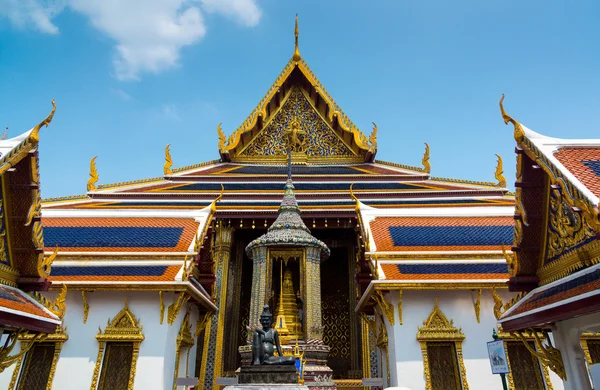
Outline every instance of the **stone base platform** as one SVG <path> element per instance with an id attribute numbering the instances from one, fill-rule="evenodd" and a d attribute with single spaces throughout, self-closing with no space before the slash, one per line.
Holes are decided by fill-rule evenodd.
<path id="1" fill-rule="evenodd" d="M 238 385 L 228 386 L 223 390 L 309 390 L 309 388 L 303 385 L 295 384 L 245 384 Z"/>
<path id="2" fill-rule="evenodd" d="M 295 365 L 243 365 L 238 374 L 238 383 L 243 384 L 298 384 L 298 374 Z"/>

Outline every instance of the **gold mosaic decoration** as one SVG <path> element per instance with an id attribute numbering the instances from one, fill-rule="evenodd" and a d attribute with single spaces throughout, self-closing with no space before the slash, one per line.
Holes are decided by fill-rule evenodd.
<path id="1" fill-rule="evenodd" d="M 240 156 L 285 156 L 287 152 L 287 147 L 291 146 L 293 151 L 305 154 L 310 157 L 352 157 L 356 156 L 335 133 L 312 106 L 298 87 L 294 87 L 288 94 L 280 110 L 266 126 L 246 148 L 241 152 Z M 285 140 L 290 132 L 293 144 L 289 145 Z"/>

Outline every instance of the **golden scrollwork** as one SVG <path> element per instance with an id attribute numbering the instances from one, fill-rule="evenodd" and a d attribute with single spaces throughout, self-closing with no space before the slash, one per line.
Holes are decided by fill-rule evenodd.
<path id="1" fill-rule="evenodd" d="M 199 318 L 196 324 L 196 328 L 194 334 L 196 338 L 200 336 L 200 334 L 204 329 L 209 322 L 212 317 L 214 313 L 210 312 L 205 312 L 207 313 L 200 314 Z"/>
<path id="2" fill-rule="evenodd" d="M 21 348 L 21 351 L 13 355 L 10 354 L 16 345 L 18 340 L 29 332 L 25 329 L 19 329 L 19 330 L 9 333 L 6 338 L 3 345 L 0 348 L 0 373 L 2 373 L 5 369 L 21 359 L 23 355 L 29 351 L 34 344 L 34 342 L 40 341 L 46 338 L 47 334 L 43 333 L 39 333 L 32 337 L 32 342 L 28 345 Z"/>
<path id="3" fill-rule="evenodd" d="M 183 265 L 182 268 L 182 281 L 188 281 L 191 271 L 189 267 L 188 266 L 187 259 L 188 261 L 188 256 L 186 255 L 184 259 Z M 192 261 L 191 266 L 193 269 L 194 264 Z"/>
<path id="4" fill-rule="evenodd" d="M 164 175 L 169 175 L 173 173 L 172 169 L 171 169 L 173 164 L 170 152 L 170 144 L 168 144 L 165 149 L 165 162 L 163 170 Z"/>
<path id="5" fill-rule="evenodd" d="M 172 325 L 181 310 L 185 304 L 191 297 L 184 292 L 181 292 L 178 296 L 176 301 L 172 304 L 168 306 L 167 313 L 167 320 L 169 325 Z"/>
<path id="6" fill-rule="evenodd" d="M 511 276 L 515 276 L 519 273 L 520 269 L 518 258 L 518 254 L 511 251 L 509 254 L 505 247 L 503 243 L 502 245 L 502 251 L 503 255 L 507 262 L 508 266 L 509 275 Z"/>
<path id="7" fill-rule="evenodd" d="M 587 239 L 590 239 L 596 236 L 596 228 L 597 222 L 593 218 L 594 214 L 584 202 L 578 202 L 577 207 L 581 212 L 574 211 L 575 206 L 575 202 L 568 197 L 563 195 L 564 191 L 562 181 L 556 181 L 555 184 L 559 185 L 561 190 L 557 189 L 551 190 L 550 198 L 548 236 L 547 258 L 552 259 L 569 249 L 574 247 Z"/>
<path id="8" fill-rule="evenodd" d="M 34 299 L 45 307 L 60 318 L 63 319 L 66 312 L 66 303 L 67 285 L 63 284 L 61 289 L 54 302 L 50 301 L 39 292 L 33 292 L 29 293 Z"/>
<path id="9" fill-rule="evenodd" d="M 26 333 L 18 337 L 21 347 L 22 352 L 25 348 L 28 352 L 35 344 L 35 342 L 50 342 L 54 344 L 54 351 L 45 390 L 52 390 L 52 384 L 56 369 L 56 365 L 64 342 L 68 340 L 68 336 L 66 332 L 66 328 L 58 325 L 55 333 L 47 335 L 37 340 L 36 339 L 37 335 Z M 20 374 L 22 376 L 26 374 L 21 372 L 21 366 L 25 356 L 21 355 L 17 360 L 8 389 L 9 390 L 14 390 L 16 383 Z"/>
<path id="10" fill-rule="evenodd" d="M 504 95 L 503 93 L 499 103 L 499 104 L 502 116 L 505 124 L 512 123 L 514 127 L 514 137 L 517 142 L 521 142 L 523 139 L 525 135 L 524 131 L 520 123 L 516 121 L 511 117 L 507 114 L 503 106 Z"/>
<path id="11" fill-rule="evenodd" d="M 480 290 L 477 290 L 477 297 L 475 301 L 474 302 L 474 307 L 477 323 L 480 323 L 480 315 L 481 301 L 482 289 L 478 289 Z"/>
<path id="12" fill-rule="evenodd" d="M 28 138 L 32 143 L 37 144 L 39 141 L 39 131 L 42 126 L 48 126 L 52 120 L 56 110 L 56 105 L 54 99 L 52 99 L 51 102 L 53 107 L 50 114 L 41 122 L 32 129 L 30 134 Z"/>
<path id="13" fill-rule="evenodd" d="M 378 146 L 377 141 L 377 135 L 378 129 L 377 125 L 373 122 L 373 128 L 372 132 L 369 137 L 369 141 L 370 145 L 368 151 L 372 153 L 376 152 Z"/>
<path id="14" fill-rule="evenodd" d="M 429 359 L 427 347 L 427 343 L 436 342 L 453 342 L 455 346 L 459 369 L 459 373 L 461 380 L 463 390 L 468 390 L 469 388 L 466 376 L 466 372 L 462 352 L 462 341 L 466 338 L 462 330 L 453 326 L 453 321 L 448 319 L 439 308 L 438 299 L 436 298 L 434 307 L 427 319 L 423 321 L 423 327 L 419 327 L 416 338 L 420 342 L 423 358 L 424 370 L 424 374 L 426 381 L 426 390 L 432 390 L 431 373 L 429 363 Z"/>
<path id="15" fill-rule="evenodd" d="M 123 309 L 116 315 L 111 322 L 110 318 L 104 331 L 99 327 L 96 337 L 99 343 L 99 350 L 96 361 L 90 390 L 96 390 L 103 355 L 106 343 L 115 342 L 129 342 L 133 343 L 133 352 L 127 390 L 133 390 L 137 359 L 139 352 L 140 343 L 144 340 L 144 336 L 142 332 L 142 327 L 129 308 L 126 300 L 125 305 Z"/>
<path id="16" fill-rule="evenodd" d="M 26 218 L 25 226 L 30 226 L 35 218 L 39 217 L 41 213 L 41 198 L 38 189 L 34 189 L 32 192 L 33 201 L 28 211 Z"/>
<path id="17" fill-rule="evenodd" d="M 494 303 L 493 309 L 495 318 L 498 320 L 504 315 L 504 313 L 522 299 L 525 294 L 524 292 L 520 292 L 511 298 L 510 302 L 504 303 L 501 299 L 494 288 L 492 288 L 492 295 Z"/>
<path id="18" fill-rule="evenodd" d="M 51 255 L 46 258 L 43 253 L 38 256 L 37 271 L 41 278 L 46 278 L 50 275 L 51 271 L 51 267 L 58 254 L 58 244 L 55 249 Z"/>
<path id="19" fill-rule="evenodd" d="M 35 248 L 44 248 L 43 231 L 43 229 L 41 221 L 37 221 L 33 223 L 32 234 L 32 241 Z M 0 216 L 1 218 L 1 213 Z"/>
<path id="20" fill-rule="evenodd" d="M 173 390 L 177 390 L 176 381 L 179 373 L 180 357 L 181 348 L 190 348 L 195 344 L 194 339 L 191 332 L 190 313 L 191 313 L 189 307 L 180 326 L 176 342 L 175 365 L 173 383 Z M 188 363 L 186 358 L 186 372 Z M 189 353 L 187 356 L 189 357 Z"/>
<path id="21" fill-rule="evenodd" d="M 159 302 L 160 320 L 160 324 L 162 325 L 163 323 L 165 306 L 164 304 L 163 291 L 159 291 Z"/>
<path id="22" fill-rule="evenodd" d="M 299 35 L 298 22 L 298 14 L 296 14 L 295 23 L 295 28 L 294 32 L 295 38 L 295 47 L 293 57 L 292 56 L 293 61 L 299 61 L 301 58 L 299 51 L 299 46 L 298 39 Z"/>
<path id="23" fill-rule="evenodd" d="M 89 308 L 90 308 L 87 298 L 87 291 L 83 290 L 80 292 L 82 293 L 83 307 L 83 323 L 86 324 L 89 312 Z"/>
<path id="24" fill-rule="evenodd" d="M 497 181 L 497 186 L 503 188 L 505 188 L 507 184 L 506 180 L 503 174 L 503 164 L 501 156 L 498 154 L 496 154 L 497 158 L 497 164 L 495 172 L 495 178 Z"/>
<path id="25" fill-rule="evenodd" d="M 377 334 L 376 346 L 382 350 L 385 353 L 386 361 L 387 384 L 390 385 L 390 368 L 389 359 L 388 336 L 387 331 L 382 319 L 381 318 L 379 330 Z"/>
<path id="26" fill-rule="evenodd" d="M 423 158 L 422 157 L 423 172 L 428 173 L 432 172 L 431 171 L 431 166 L 429 161 L 430 159 L 430 148 L 428 144 L 426 142 L 425 145 L 426 146 Z"/>
<path id="27" fill-rule="evenodd" d="M 97 189 L 96 184 L 98 182 L 98 178 L 99 178 L 95 163 L 97 156 L 95 156 L 91 159 L 90 164 L 90 172 L 89 174 L 90 178 L 88 179 L 87 186 L 87 191 L 94 191 Z"/>
<path id="28" fill-rule="evenodd" d="M 544 367 L 547 367 L 559 376 L 562 380 L 566 381 L 567 379 L 566 373 L 560 350 L 553 347 L 547 331 L 540 331 L 545 340 L 546 344 L 542 340 L 539 333 L 532 329 L 525 332 L 511 332 L 510 334 L 514 337 L 522 341 L 530 353 L 539 360 Z M 536 349 L 534 349 L 530 346 L 526 336 L 529 334 L 532 334 L 535 340 Z"/>
<path id="29" fill-rule="evenodd" d="M 390 324 L 393 326 L 395 322 L 394 315 L 394 307 L 392 303 L 387 302 L 382 291 L 377 289 L 372 296 L 375 301 L 380 308 Z"/>

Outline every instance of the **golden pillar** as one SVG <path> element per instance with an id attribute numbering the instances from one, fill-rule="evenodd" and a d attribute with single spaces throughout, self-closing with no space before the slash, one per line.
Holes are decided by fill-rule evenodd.
<path id="1" fill-rule="evenodd" d="M 199 385 L 203 384 L 205 390 L 215 389 L 219 389 L 219 386 L 213 385 L 217 377 L 221 377 L 223 370 L 223 337 L 225 329 L 225 313 L 227 285 L 228 269 L 231 253 L 232 242 L 234 227 L 224 226 L 220 220 L 217 224 L 215 232 L 215 241 L 213 249 L 213 257 L 216 269 L 215 270 L 216 279 L 215 282 L 214 295 L 215 303 L 218 308 L 217 315 L 212 316 L 211 320 L 205 331 L 204 350 L 204 354 L 201 372 L 199 380 Z"/>
<path id="2" fill-rule="evenodd" d="M 306 336 L 307 340 L 322 340 L 323 332 L 321 306 L 321 279 L 320 274 L 321 252 L 321 248 L 317 247 L 307 247 L 305 259 L 305 281 L 306 285 L 303 290 L 306 296 L 305 306 L 306 310 L 305 316 L 305 322 Z"/>
<path id="3" fill-rule="evenodd" d="M 248 322 L 250 327 L 260 327 L 259 320 L 264 305 L 267 301 L 266 293 L 267 281 L 267 255 L 268 249 L 265 247 L 256 247 L 252 249 L 253 273 L 252 278 L 251 295 L 249 316 L 249 320 Z M 248 338 L 249 339 L 253 336 L 249 331 Z"/>

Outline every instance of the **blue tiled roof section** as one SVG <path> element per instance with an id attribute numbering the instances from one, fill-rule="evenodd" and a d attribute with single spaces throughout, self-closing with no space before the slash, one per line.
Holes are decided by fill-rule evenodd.
<path id="1" fill-rule="evenodd" d="M 74 248 L 81 247 L 147 247 L 151 248 L 160 247 L 175 247 L 178 243 L 183 231 L 183 227 L 44 227 L 44 235 L 45 245 L 49 247 L 70 247 Z"/>
<path id="2" fill-rule="evenodd" d="M 583 165 L 584 164 L 594 172 L 596 176 L 600 177 L 600 161 L 582 161 Z"/>
<path id="3" fill-rule="evenodd" d="M 483 263 L 485 264 L 401 264 L 397 265 L 398 270 L 403 274 L 407 275 L 412 274 L 508 274 L 508 266 L 506 263 L 490 264 Z"/>
<path id="4" fill-rule="evenodd" d="M 600 279 L 600 269 L 585 274 L 570 280 L 566 282 L 547 289 L 535 295 L 530 301 L 534 302 L 538 300 L 550 297 L 556 294 L 560 293 L 579 287 L 588 283 L 594 282 Z"/>
<path id="5" fill-rule="evenodd" d="M 162 276 L 167 270 L 168 266 L 53 266 L 51 274 L 53 277 L 58 276 Z"/>
<path id="6" fill-rule="evenodd" d="M 362 202 L 368 205 L 424 205 L 447 204 L 479 204 L 492 203 L 491 201 L 480 199 L 445 199 L 425 200 L 421 199 L 407 200 L 391 200 L 383 199 L 381 200 L 366 200 Z M 207 206 L 212 202 L 208 201 L 161 202 L 159 201 L 141 202 L 135 201 L 121 201 L 114 203 L 109 203 L 100 207 L 140 207 L 144 206 L 153 207 L 159 207 L 163 206 L 172 207 L 202 207 Z M 221 200 L 218 205 L 231 207 L 238 206 L 279 206 L 282 200 L 277 200 L 253 202 L 233 202 L 225 200 Z M 337 200 L 333 202 L 307 202 L 299 199 L 298 202 L 301 206 L 315 206 L 346 205 L 351 206 L 355 205 L 355 201 L 351 200 Z"/>
<path id="7" fill-rule="evenodd" d="M 513 242 L 514 226 L 390 226 L 388 229 L 393 242 L 395 246 L 478 246 L 507 245 Z"/>
<path id="8" fill-rule="evenodd" d="M 369 174 L 351 167 L 335 166 L 292 166 L 292 173 L 297 175 L 314 174 L 323 174 L 327 175 L 336 174 Z M 229 173 L 240 174 L 283 175 L 287 175 L 287 166 L 241 166 L 243 167 L 226 172 Z"/>
<path id="9" fill-rule="evenodd" d="M 249 191 L 254 190 L 277 191 L 282 191 L 284 187 L 284 183 L 269 183 L 254 182 L 250 183 L 223 183 L 225 191 Z M 422 189 L 427 187 L 405 183 L 395 182 L 389 182 L 385 183 L 355 183 L 353 188 L 355 191 L 360 190 L 409 190 Z M 316 191 L 349 190 L 351 183 L 294 183 L 295 191 Z M 166 192 L 173 191 L 221 191 L 221 183 L 193 183 L 169 188 L 161 190 Z"/>

